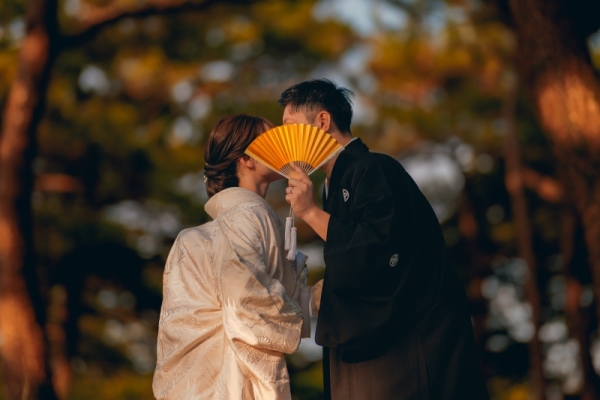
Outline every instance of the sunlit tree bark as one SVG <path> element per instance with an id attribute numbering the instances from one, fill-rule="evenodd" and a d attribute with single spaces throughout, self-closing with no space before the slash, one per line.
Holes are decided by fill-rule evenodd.
<path id="1" fill-rule="evenodd" d="M 547 135 L 552 139 L 554 151 L 558 162 L 567 201 L 574 205 L 580 217 L 589 256 L 589 263 L 593 273 L 596 299 L 600 299 L 600 86 L 591 63 L 585 41 L 587 35 L 600 27 L 597 17 L 600 12 L 598 2 L 529 0 L 508 0 L 518 39 L 518 62 L 523 82 L 527 85 L 536 107 L 538 118 Z M 600 317 L 600 301 L 596 301 L 596 313 Z"/>
<path id="2" fill-rule="evenodd" d="M 41 297 L 36 270 L 31 201 L 33 182 L 32 162 L 36 155 L 36 130 L 43 115 L 47 89 L 53 63 L 59 53 L 66 47 L 84 42 L 95 35 L 98 31 L 127 17 L 135 17 L 186 10 L 200 10 L 214 4 L 214 0 L 197 1 L 185 0 L 149 0 L 132 9 L 119 7 L 120 3 L 115 3 L 82 15 L 76 32 L 69 36 L 62 36 L 58 25 L 57 0 L 28 0 L 26 15 L 26 32 L 20 52 L 17 78 L 11 87 L 3 113 L 0 135 L 0 337 L 1 341 L 0 352 L 5 393 L 8 400 L 46 399 L 50 400 L 55 398 L 44 330 L 45 320 L 45 304 Z M 54 382 L 64 382 L 63 378 Z"/>
<path id="3" fill-rule="evenodd" d="M 32 162 L 36 151 L 35 129 L 43 113 L 45 95 L 53 59 L 55 39 L 58 33 L 55 19 L 45 17 L 56 14 L 57 0 L 30 0 L 27 6 L 26 21 L 27 27 L 19 58 L 18 75 L 11 88 L 3 114 L 0 149 L 0 332 L 2 339 L 1 354 L 6 395 L 8 399 L 55 398 L 45 355 L 45 341 L 43 332 L 44 318 L 44 306 L 39 293 L 35 262 L 32 229 L 31 193 L 33 184 Z"/>

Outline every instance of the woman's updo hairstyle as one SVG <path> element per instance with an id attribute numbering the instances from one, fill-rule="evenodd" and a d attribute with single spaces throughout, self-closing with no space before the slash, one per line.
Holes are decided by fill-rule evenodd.
<path id="1" fill-rule="evenodd" d="M 236 115 L 221 119 L 212 130 L 204 148 L 204 156 L 206 164 L 204 173 L 208 198 L 227 188 L 240 186 L 237 174 L 237 160 L 243 156 L 246 149 L 255 138 L 273 126 L 268 120 L 258 117 L 247 115 Z"/>

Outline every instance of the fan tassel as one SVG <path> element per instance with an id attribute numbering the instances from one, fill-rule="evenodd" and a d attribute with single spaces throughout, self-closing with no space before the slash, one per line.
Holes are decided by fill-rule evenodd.
<path id="1" fill-rule="evenodd" d="M 286 218 L 285 231 L 285 238 L 284 249 L 286 250 L 290 250 L 291 246 L 291 233 L 292 221 L 292 217 L 288 217 Z"/>
<path id="2" fill-rule="evenodd" d="M 287 259 L 291 261 L 295 260 L 296 256 L 297 242 L 297 228 L 292 226 L 291 230 L 290 247 L 287 257 Z"/>

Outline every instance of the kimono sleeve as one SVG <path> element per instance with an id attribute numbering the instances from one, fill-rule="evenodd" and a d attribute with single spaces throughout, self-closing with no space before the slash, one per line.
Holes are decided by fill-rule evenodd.
<path id="1" fill-rule="evenodd" d="M 377 262 L 377 259 L 389 260 L 392 255 L 390 247 L 394 217 L 397 212 L 392 193 L 382 168 L 378 163 L 372 162 L 360 166 L 353 174 L 349 195 L 349 218 L 343 220 L 332 214 L 329 221 L 327 237 L 324 250 L 329 287 L 336 292 L 342 293 L 367 294 L 374 285 L 385 284 L 386 274 L 379 274 L 389 269 L 389 262 Z"/>
<path id="2" fill-rule="evenodd" d="M 189 229 L 179 234 L 171 249 L 164 271 L 163 295 L 157 341 L 157 363 L 153 381 L 154 394 L 157 399 L 173 398 L 173 394 L 178 388 L 182 380 L 187 379 L 189 370 L 196 370 L 206 379 L 211 379 L 211 371 L 205 371 L 201 362 L 207 351 L 203 343 L 209 343 L 218 337 L 215 333 L 219 329 L 221 320 L 217 300 L 214 295 L 214 286 L 211 278 L 204 271 L 210 271 L 206 254 L 210 238 L 204 237 L 195 229 Z M 192 252 L 189 251 L 186 242 L 199 247 Z M 199 379 L 196 384 L 201 386 L 203 381 Z"/>
<path id="3" fill-rule="evenodd" d="M 235 218 L 228 218 L 220 224 L 225 236 L 231 245 L 232 254 L 226 265 L 222 268 L 221 277 L 223 320 L 226 334 L 233 346 L 244 352 L 249 351 L 259 357 L 270 351 L 282 353 L 293 353 L 299 345 L 302 322 L 302 316 L 298 304 L 290 298 L 280 281 L 272 277 L 276 262 L 281 262 L 281 257 L 272 254 L 276 243 L 273 224 L 266 212 L 258 207 L 235 213 Z"/>
<path id="4" fill-rule="evenodd" d="M 382 167 L 376 162 L 364 162 L 351 172 L 351 183 L 347 188 L 349 193 L 348 204 L 341 204 L 348 209 L 330 217 L 324 252 L 326 268 L 317 325 L 316 342 L 327 347 L 341 347 L 343 362 L 349 362 L 350 351 L 361 352 L 360 360 L 368 359 L 380 353 L 389 343 L 387 336 L 397 316 L 394 304 L 400 282 L 407 274 L 393 262 L 403 253 L 399 250 L 398 221 L 400 199 L 395 199 Z"/>

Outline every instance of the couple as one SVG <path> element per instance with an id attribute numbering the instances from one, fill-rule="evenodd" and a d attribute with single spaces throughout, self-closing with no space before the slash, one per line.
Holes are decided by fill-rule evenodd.
<path id="1" fill-rule="evenodd" d="M 334 400 L 439 399 L 476 400 L 489 398 L 477 360 L 466 296 L 459 280 L 448 259 L 440 227 L 432 209 L 407 172 L 391 157 L 370 152 L 364 143 L 350 135 L 352 108 L 348 91 L 327 80 L 311 80 L 291 87 L 280 96 L 284 124 L 302 123 L 316 126 L 332 135 L 346 149 L 322 168 L 327 176 L 323 199 L 324 210 L 317 208 L 311 180 L 298 168 L 299 179 L 290 179 L 285 196 L 297 216 L 307 222 L 325 242 L 324 255 L 326 270 L 322 286 L 313 291 L 313 308 L 319 308 L 315 341 L 324 347 L 323 363 L 325 398 Z M 205 148 L 206 186 L 210 199 L 204 208 L 214 221 L 182 231 L 173 245 L 164 273 L 164 298 L 160 316 L 157 365 L 152 386 L 157 399 L 292 399 L 284 356 L 295 351 L 299 345 L 303 318 L 299 305 L 297 279 L 303 266 L 285 259 L 281 222 L 264 198 L 270 183 L 281 177 L 243 152 L 258 135 L 272 127 L 271 123 L 259 117 L 239 116 L 222 119 L 211 133 Z"/>

